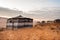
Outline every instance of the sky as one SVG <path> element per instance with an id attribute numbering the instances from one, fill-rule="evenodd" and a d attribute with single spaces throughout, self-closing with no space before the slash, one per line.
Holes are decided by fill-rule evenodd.
<path id="1" fill-rule="evenodd" d="M 47 7 L 60 7 L 60 0 L 0 0 L 0 6 L 3 7 L 14 9 L 25 11 L 36 10 L 34 9 L 39 9 Z"/>
<path id="2" fill-rule="evenodd" d="M 15 10 L 19 10 L 24 12 L 24 14 L 22 14 L 22 15 L 33 18 L 37 20 L 41 20 L 41 19 L 46 20 L 50 19 L 48 20 L 53 19 L 58 19 L 59 18 L 60 20 L 60 0 L 0 0 L 0 16 L 4 16 L 11 17 L 19 15 L 18 14 L 17 15 L 18 11 L 12 11 Z M 9 9 L 8 10 L 8 8 L 9 8 Z M 9 10 L 10 9 L 12 10 Z"/>

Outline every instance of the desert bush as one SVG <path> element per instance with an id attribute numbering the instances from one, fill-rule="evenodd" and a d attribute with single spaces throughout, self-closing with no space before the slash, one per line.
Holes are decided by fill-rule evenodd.
<path id="1" fill-rule="evenodd" d="M 53 21 L 56 23 L 60 23 L 60 19 L 57 19 Z"/>
<path id="2" fill-rule="evenodd" d="M 3 31 L 2 27 L 1 29 L 0 27 L 0 31 Z"/>
<path id="3" fill-rule="evenodd" d="M 40 22 L 43 23 L 45 23 L 45 21 Z"/>
<path id="4" fill-rule="evenodd" d="M 51 30 L 54 30 L 56 28 L 51 28 Z"/>
<path id="5" fill-rule="evenodd" d="M 0 28 L 0 32 L 1 31 L 7 30 L 4 28 Z"/>

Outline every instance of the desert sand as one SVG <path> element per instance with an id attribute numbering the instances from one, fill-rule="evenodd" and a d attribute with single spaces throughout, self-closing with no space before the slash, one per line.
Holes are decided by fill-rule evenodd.
<path id="1" fill-rule="evenodd" d="M 40 29 L 36 27 L 32 27 L 34 28 L 23 28 L 15 30 L 9 30 L 5 31 L 7 30 L 0 32 L 0 40 L 60 40 L 60 30 L 58 33 L 56 30 L 44 29 Z"/>

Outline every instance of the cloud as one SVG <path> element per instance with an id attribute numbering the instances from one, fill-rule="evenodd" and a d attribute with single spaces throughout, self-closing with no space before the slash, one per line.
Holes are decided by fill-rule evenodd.
<path id="1" fill-rule="evenodd" d="M 22 14 L 22 11 L 16 10 L 14 10 L 7 8 L 0 7 L 0 16 L 4 16 L 11 17 L 18 16 L 16 15 Z"/>
<path id="2" fill-rule="evenodd" d="M 49 20 L 60 19 L 60 7 L 55 7 L 49 8 L 45 8 L 38 10 L 40 9 L 34 10 L 32 12 L 32 10 L 28 12 L 18 13 L 20 12 L 16 10 L 12 10 L 7 8 L 1 8 L 0 6 L 0 16 L 3 16 L 12 17 L 20 15 L 24 15 L 22 16 L 29 17 L 34 19 L 43 20 L 41 19 L 45 20 Z"/>
<path id="3" fill-rule="evenodd" d="M 36 19 L 37 18 L 48 19 L 60 19 L 60 7 L 54 7 L 50 8 L 46 8 L 39 10 L 30 11 L 30 12 L 32 16 L 34 15 Z M 32 14 L 33 14 L 33 15 L 32 15 Z"/>

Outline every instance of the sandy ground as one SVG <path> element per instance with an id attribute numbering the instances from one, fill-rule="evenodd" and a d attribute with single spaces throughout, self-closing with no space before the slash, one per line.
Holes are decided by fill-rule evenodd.
<path id="1" fill-rule="evenodd" d="M 60 40 L 60 32 L 56 33 L 58 32 L 51 30 L 47 30 L 43 29 L 43 30 L 36 28 L 21 28 L 23 29 L 13 30 L 9 30 L 0 32 L 0 40 Z"/>

